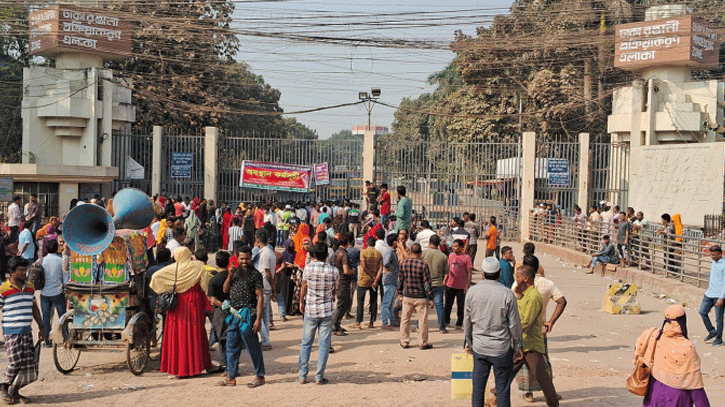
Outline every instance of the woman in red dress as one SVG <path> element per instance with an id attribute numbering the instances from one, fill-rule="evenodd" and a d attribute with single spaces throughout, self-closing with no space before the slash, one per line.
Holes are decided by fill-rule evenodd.
<path id="1" fill-rule="evenodd" d="M 158 294 L 174 290 L 177 294 L 177 307 L 167 312 L 165 319 L 161 359 L 161 371 L 176 377 L 196 376 L 211 367 L 211 360 L 205 326 L 205 311 L 211 311 L 211 306 L 206 295 L 209 279 L 209 275 L 201 262 L 192 259 L 192 255 L 188 248 L 181 246 L 174 251 L 174 258 L 176 262 L 154 273 L 149 286 Z"/>
<path id="2" fill-rule="evenodd" d="M 221 232 L 223 242 L 222 243 L 222 248 L 227 248 L 229 241 L 229 236 L 228 231 L 232 224 L 232 215 L 230 209 L 226 208 L 222 217 L 222 221 Z"/>

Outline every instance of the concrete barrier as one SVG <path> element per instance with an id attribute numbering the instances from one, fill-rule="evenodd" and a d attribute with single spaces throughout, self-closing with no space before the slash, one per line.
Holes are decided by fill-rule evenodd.
<path id="1" fill-rule="evenodd" d="M 637 285 L 641 289 L 659 295 L 663 295 L 672 298 L 686 306 L 697 308 L 701 302 L 705 292 L 705 288 L 698 288 L 681 282 L 675 279 L 667 278 L 645 271 L 630 267 L 624 267 L 616 265 L 598 267 L 594 273 L 603 276 L 607 276 L 623 282 Z M 567 263 L 582 265 L 591 260 L 592 257 L 580 252 L 562 247 L 536 242 L 536 251 L 560 258 Z"/>

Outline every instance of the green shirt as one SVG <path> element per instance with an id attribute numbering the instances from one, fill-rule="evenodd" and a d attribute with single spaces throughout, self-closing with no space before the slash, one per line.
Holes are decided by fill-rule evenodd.
<path id="1" fill-rule="evenodd" d="M 292 215 L 290 211 L 288 210 L 287 210 L 283 213 L 282 218 L 283 222 L 280 228 L 280 229 L 284 231 L 288 231 L 290 228 L 289 224 L 287 222 L 289 218 L 291 218 Z"/>
<path id="2" fill-rule="evenodd" d="M 404 229 L 411 233 L 412 204 L 412 200 L 406 196 L 399 199 L 397 209 L 395 215 L 397 219 L 396 226 L 396 233 Z"/>
<path id="3" fill-rule="evenodd" d="M 543 321 L 543 300 L 540 294 L 533 285 L 525 290 L 517 300 L 523 335 L 522 345 L 524 352 L 531 351 L 535 351 L 543 354 L 546 353 L 544 335 L 542 331 Z"/>

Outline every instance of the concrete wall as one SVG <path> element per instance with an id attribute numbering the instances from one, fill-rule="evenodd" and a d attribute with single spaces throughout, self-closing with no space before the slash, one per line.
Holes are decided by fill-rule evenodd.
<path id="1" fill-rule="evenodd" d="M 723 179 L 725 179 L 725 143 L 708 143 L 706 144 L 667 146 L 651 146 L 631 148 L 629 205 L 644 212 L 649 219 L 658 219 L 661 214 L 666 213 L 672 214 L 681 213 L 684 225 L 703 226 L 703 215 L 721 213 L 723 202 Z"/>

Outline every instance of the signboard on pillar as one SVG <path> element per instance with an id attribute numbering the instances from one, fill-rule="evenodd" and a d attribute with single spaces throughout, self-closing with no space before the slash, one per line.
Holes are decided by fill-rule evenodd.
<path id="1" fill-rule="evenodd" d="M 570 186 L 570 172 L 569 161 L 566 159 L 557 159 L 549 158 L 547 161 L 548 185 L 566 187 Z"/>
<path id="2" fill-rule="evenodd" d="M 170 173 L 172 178 L 184 178 L 188 179 L 191 178 L 192 171 L 193 165 L 193 153 L 189 152 L 172 152 L 171 157 L 171 169 Z"/>
<path id="3" fill-rule="evenodd" d="M 98 9 L 86 9 L 65 5 L 55 5 L 29 14 L 29 55 L 52 56 L 62 52 L 72 52 L 99 55 L 108 60 L 125 58 L 131 56 L 132 50 L 132 25 L 130 21 L 125 21 L 106 10 Z"/>
<path id="4" fill-rule="evenodd" d="M 702 22 L 690 15 L 673 18 L 620 25 L 615 26 L 615 51 L 614 66 L 618 68 L 631 69 L 635 70 L 655 66 L 683 66 L 704 69 L 719 67 L 719 54 L 720 42 L 717 34 Z"/>
<path id="5" fill-rule="evenodd" d="M 0 177 L 0 201 L 5 202 L 12 202 L 12 198 L 14 193 L 14 181 L 12 177 Z"/>

